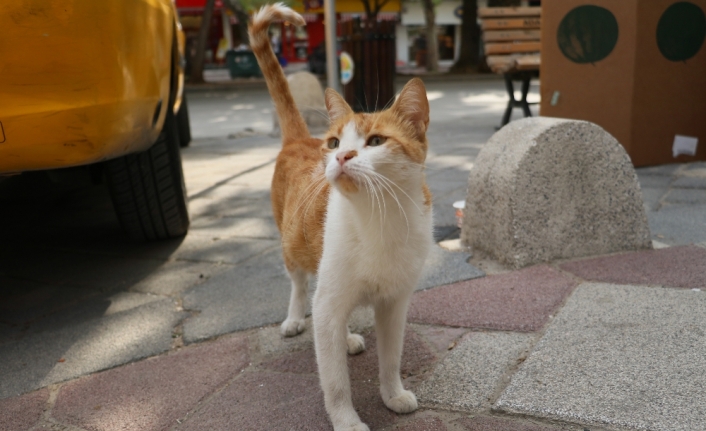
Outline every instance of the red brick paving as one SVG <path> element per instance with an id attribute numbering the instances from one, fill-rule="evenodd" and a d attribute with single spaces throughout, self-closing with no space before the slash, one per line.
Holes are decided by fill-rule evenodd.
<path id="1" fill-rule="evenodd" d="M 49 396 L 49 391 L 45 388 L 34 392 L 17 397 L 0 400 L 0 430 L 5 431 L 10 431 L 27 430 L 37 423 L 46 407 Z"/>
<path id="2" fill-rule="evenodd" d="M 514 272 L 461 282 L 416 293 L 413 298 L 408 317 L 410 322 L 461 327 L 529 332 L 540 330 L 549 318 L 578 283 L 568 276 L 547 265 L 539 265 Z"/>
<path id="3" fill-rule="evenodd" d="M 62 422 L 91 430 L 101 431 L 134 430 L 146 431 L 164 429 L 186 415 L 200 400 L 237 375 L 249 364 L 249 359 L 247 339 L 241 336 L 223 338 L 213 342 L 184 348 L 176 353 L 146 360 L 75 380 L 61 387 L 52 416 Z"/>
<path id="4" fill-rule="evenodd" d="M 405 376 L 416 375 L 428 368 L 437 360 L 437 356 L 433 352 L 413 329 L 409 327 L 406 329 L 401 366 L 401 374 Z M 366 348 L 364 352 L 354 356 L 349 356 L 348 361 L 351 380 L 378 381 L 378 363 L 376 337 L 374 331 L 364 336 Z M 302 374 L 312 374 L 317 372 L 317 368 L 314 350 L 309 349 L 290 354 L 261 364 L 263 368 L 274 371 Z"/>
<path id="5" fill-rule="evenodd" d="M 317 375 L 302 375 L 259 371 L 244 373 L 224 390 L 215 395 L 203 408 L 193 414 L 179 430 L 192 431 L 208 430 L 213 431 L 253 431 L 272 430 L 331 431 L 332 427 L 325 412 L 323 398 Z M 375 430 L 397 422 L 397 415 L 386 408 L 382 401 L 376 384 L 357 381 L 352 383 L 353 403 L 362 420 Z"/>
<path id="6" fill-rule="evenodd" d="M 706 249 L 695 246 L 680 246 L 654 250 L 649 250 L 571 262 L 563 264 L 561 268 L 587 280 L 605 282 L 617 284 L 639 284 L 689 288 L 706 288 Z"/>

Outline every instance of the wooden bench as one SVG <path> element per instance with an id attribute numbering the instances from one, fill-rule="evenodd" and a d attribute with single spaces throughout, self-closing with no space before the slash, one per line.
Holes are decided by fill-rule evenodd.
<path id="1" fill-rule="evenodd" d="M 509 122 L 513 108 L 519 107 L 523 110 L 525 117 L 532 117 L 529 105 L 534 103 L 528 103 L 526 99 L 531 78 L 538 76 L 540 63 L 540 29 L 541 7 L 517 7 L 513 8 L 495 7 L 480 7 L 477 14 L 481 20 L 482 37 L 488 67 L 494 72 L 504 76 L 509 99 L 507 107 L 502 119 L 501 127 Z M 521 81 L 521 100 L 515 99 L 513 81 Z"/>

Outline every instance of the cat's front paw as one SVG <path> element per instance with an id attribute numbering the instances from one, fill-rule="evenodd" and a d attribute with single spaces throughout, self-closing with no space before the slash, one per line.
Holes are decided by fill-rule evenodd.
<path id="1" fill-rule="evenodd" d="M 305 325 L 305 319 L 299 319 L 297 320 L 288 318 L 282 323 L 281 328 L 281 333 L 286 337 L 290 337 L 295 336 L 304 331 Z"/>
<path id="2" fill-rule="evenodd" d="M 364 340 L 362 336 L 358 334 L 348 334 L 347 338 L 348 354 L 353 355 L 360 353 L 365 350 L 365 344 Z"/>
<path id="3" fill-rule="evenodd" d="M 418 407 L 418 403 L 415 395 L 410 391 L 404 390 L 397 396 L 391 398 L 387 400 L 384 400 L 387 407 L 391 410 L 397 413 L 409 413 L 415 411 Z"/>

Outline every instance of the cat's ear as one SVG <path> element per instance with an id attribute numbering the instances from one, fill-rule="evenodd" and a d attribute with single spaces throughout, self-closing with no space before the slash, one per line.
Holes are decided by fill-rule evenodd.
<path id="1" fill-rule="evenodd" d="M 417 135 L 421 138 L 426 132 L 429 122 L 429 104 L 427 99 L 426 90 L 421 79 L 417 78 L 413 78 L 404 87 L 391 109 L 399 116 L 410 122 L 414 125 Z"/>
<path id="2" fill-rule="evenodd" d="M 354 113 L 348 104 L 342 96 L 338 94 L 335 90 L 328 88 L 325 93 L 325 102 L 329 117 L 331 122 L 332 122 L 349 114 Z"/>

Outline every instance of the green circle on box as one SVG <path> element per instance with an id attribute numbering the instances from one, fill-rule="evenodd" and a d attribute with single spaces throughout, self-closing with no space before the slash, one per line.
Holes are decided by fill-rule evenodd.
<path id="1" fill-rule="evenodd" d="M 671 61 L 685 61 L 696 55 L 701 48 L 706 37 L 706 16 L 700 7 L 690 2 L 677 2 L 668 7 L 662 15 L 658 23 L 656 31 L 657 44 L 660 51 L 665 58 Z"/>
<path id="2" fill-rule="evenodd" d="M 557 35 L 557 43 L 564 56 L 573 62 L 581 64 L 594 63 L 604 59 L 611 53 L 618 41 L 619 30 L 617 21 L 612 12 L 605 8 L 592 5 L 583 5 L 573 9 L 566 14 L 558 26 Z"/>

